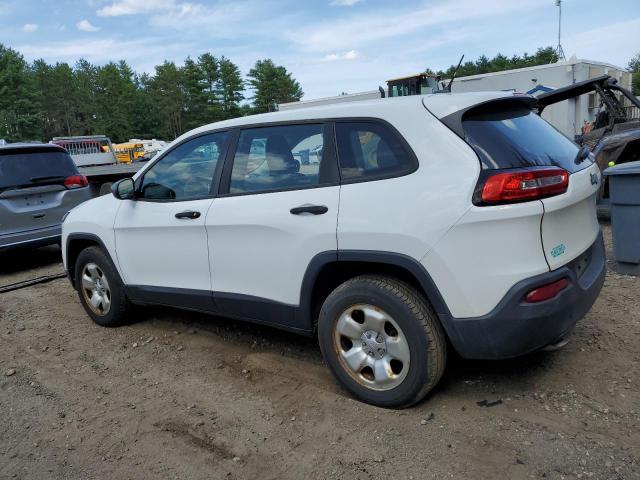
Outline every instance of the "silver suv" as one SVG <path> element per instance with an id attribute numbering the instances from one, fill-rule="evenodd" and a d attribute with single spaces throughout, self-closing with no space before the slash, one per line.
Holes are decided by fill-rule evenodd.
<path id="1" fill-rule="evenodd" d="M 58 145 L 42 144 L 15 144 L 0 145 L 0 249 L 17 246 L 36 246 L 59 243 L 61 235 L 61 224 L 64 216 L 70 210 L 91 197 L 86 177 L 80 174 L 67 151 Z"/>

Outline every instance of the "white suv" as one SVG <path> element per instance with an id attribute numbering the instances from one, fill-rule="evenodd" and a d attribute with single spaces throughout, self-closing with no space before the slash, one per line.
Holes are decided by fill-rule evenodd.
<path id="1" fill-rule="evenodd" d="M 158 304 L 192 309 L 279 327 L 317 337 L 326 362 L 342 385 L 361 400 L 381 406 L 400 407 L 416 403 L 436 385 L 443 372 L 449 347 L 465 358 L 492 359 L 512 357 L 563 342 L 577 321 L 586 314 L 600 292 L 605 272 L 603 246 L 594 206 L 601 174 L 590 158 L 538 116 L 534 98 L 503 93 L 441 94 L 346 103 L 245 117 L 204 126 L 182 136 L 134 176 L 113 185 L 113 195 L 96 198 L 72 210 L 63 226 L 64 264 L 87 312 L 99 325 L 114 326 L 133 320 L 131 305 Z M 319 162 L 300 162 L 314 149 Z"/>

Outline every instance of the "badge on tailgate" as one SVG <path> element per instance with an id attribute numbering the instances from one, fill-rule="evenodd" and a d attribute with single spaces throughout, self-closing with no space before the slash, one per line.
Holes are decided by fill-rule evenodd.
<path id="1" fill-rule="evenodd" d="M 565 245 L 561 243 L 553 248 L 552 248 L 550 253 L 553 258 L 555 258 L 565 253 L 566 247 Z"/>

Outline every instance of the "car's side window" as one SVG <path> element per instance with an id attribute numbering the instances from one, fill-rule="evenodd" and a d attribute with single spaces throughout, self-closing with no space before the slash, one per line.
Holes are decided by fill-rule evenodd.
<path id="1" fill-rule="evenodd" d="M 240 133 L 233 161 L 229 190 L 230 194 L 268 192 L 278 190 L 314 187 L 326 182 L 324 172 L 331 159 L 324 160 L 324 124 L 300 124 L 243 129 Z"/>
<path id="2" fill-rule="evenodd" d="M 338 152 L 342 180 L 351 180 L 402 175 L 415 169 L 417 165 L 413 156 L 409 155 L 397 135 L 382 123 L 374 122 L 360 121 L 356 122 L 336 122 L 335 127 Z"/>
<path id="3" fill-rule="evenodd" d="M 213 178 L 227 138 L 228 132 L 218 132 L 197 137 L 182 144 L 171 151 L 151 167 L 144 175 L 140 190 L 140 197 L 145 199 L 162 200 L 186 200 L 204 198 L 211 195 Z"/>

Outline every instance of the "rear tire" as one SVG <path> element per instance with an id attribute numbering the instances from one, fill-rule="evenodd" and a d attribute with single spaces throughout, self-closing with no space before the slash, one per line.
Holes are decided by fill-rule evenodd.
<path id="1" fill-rule="evenodd" d="M 94 246 L 82 250 L 75 263 L 75 285 L 81 302 L 85 310 L 96 324 L 106 327 L 114 327 L 131 323 L 133 319 L 131 315 L 133 306 L 126 296 L 123 284 L 117 271 L 109 258 L 100 247 Z"/>
<path id="2" fill-rule="evenodd" d="M 326 299 L 321 309 L 318 322 L 318 337 L 323 356 L 330 369 L 339 382 L 353 395 L 364 402 L 382 407 L 405 408 L 421 400 L 435 387 L 443 374 L 446 362 L 447 350 L 445 337 L 439 322 L 424 297 L 411 286 L 390 277 L 365 275 L 353 278 L 340 285 Z"/>

